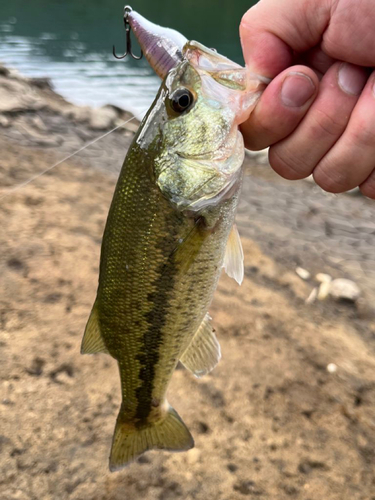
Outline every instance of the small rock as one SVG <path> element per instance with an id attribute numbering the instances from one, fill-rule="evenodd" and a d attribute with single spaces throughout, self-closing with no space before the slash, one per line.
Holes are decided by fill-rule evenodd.
<path id="1" fill-rule="evenodd" d="M 296 273 L 301 279 L 306 280 L 310 279 L 311 275 L 310 272 L 305 269 L 301 267 L 297 267 L 295 270 Z"/>
<path id="2" fill-rule="evenodd" d="M 12 80 L 6 77 L 0 76 L 0 112 L 11 113 L 15 113 L 27 110 L 38 110 L 45 106 L 45 103 L 25 82 L 17 80 Z"/>
<path id="3" fill-rule="evenodd" d="M 2 115 L 0 115 L 0 126 L 5 127 L 3 128 L 8 127 L 10 126 L 10 121 L 6 116 Z"/>
<path id="4" fill-rule="evenodd" d="M 196 448 L 193 448 L 187 452 L 187 460 L 189 464 L 194 464 L 198 462 L 200 458 L 201 454 L 200 450 Z"/>
<path id="5" fill-rule="evenodd" d="M 318 289 L 316 286 L 311 292 L 305 301 L 306 304 L 310 304 L 314 303 L 317 298 L 318 294 Z"/>
<path id="6" fill-rule="evenodd" d="M 29 80 L 32 85 L 40 89 L 45 90 L 53 90 L 53 85 L 50 79 L 45 77 L 38 77 L 34 78 L 30 78 Z"/>
<path id="7" fill-rule="evenodd" d="M 320 283 L 328 283 L 332 281 L 332 277 L 330 275 L 323 273 L 317 273 L 315 277 L 316 281 L 317 281 Z"/>
<path id="8" fill-rule="evenodd" d="M 332 374 L 336 372 L 337 370 L 337 365 L 333 363 L 329 363 L 326 368 L 328 372 Z"/>
<path id="9" fill-rule="evenodd" d="M 0 65 L 0 76 L 7 76 L 9 75 L 9 71 L 6 67 L 1 64 Z"/>
<path id="10" fill-rule="evenodd" d="M 74 382 L 74 369 L 73 365 L 72 365 L 68 363 L 63 363 L 62 365 L 50 373 L 50 375 L 51 379 L 55 381 L 56 383 L 72 385 Z"/>
<path id="11" fill-rule="evenodd" d="M 308 474 L 314 469 L 327 470 L 327 467 L 325 463 L 320 461 L 307 458 L 301 461 L 298 466 L 298 471 L 304 474 Z"/>
<path id="12" fill-rule="evenodd" d="M 329 296 L 330 292 L 330 286 L 331 286 L 329 282 L 321 282 L 320 286 L 319 287 L 317 296 L 318 300 L 324 300 Z"/>
<path id="13" fill-rule="evenodd" d="M 91 128 L 98 130 L 102 130 L 111 128 L 117 118 L 117 113 L 113 108 L 109 107 L 101 107 L 103 108 L 96 109 L 92 111 L 91 118 L 89 123 Z"/>
<path id="14" fill-rule="evenodd" d="M 62 112 L 63 116 L 74 121 L 74 122 L 79 123 L 88 122 L 91 118 L 92 113 L 92 109 L 88 106 L 80 106 L 70 105 L 63 109 Z"/>
<path id="15" fill-rule="evenodd" d="M 11 399 L 6 398 L 2 399 L 1 403 L 4 405 L 11 405 L 15 404 L 10 400 Z"/>
<path id="16" fill-rule="evenodd" d="M 43 372 L 43 368 L 45 364 L 45 360 L 39 357 L 35 357 L 32 362 L 31 366 L 30 367 L 26 369 L 27 373 L 34 376 L 40 376 Z"/>
<path id="17" fill-rule="evenodd" d="M 260 495 L 262 494 L 262 490 L 256 487 L 256 486 L 255 482 L 251 480 L 246 480 L 248 481 L 240 481 L 233 485 L 233 490 L 237 491 L 243 495 Z"/>
<path id="18" fill-rule="evenodd" d="M 198 424 L 198 432 L 201 434 L 205 434 L 209 432 L 210 431 L 209 427 L 205 422 L 199 421 Z"/>
<path id="19" fill-rule="evenodd" d="M 339 300 L 346 300 L 354 302 L 359 298 L 361 293 L 359 287 L 351 280 L 341 278 L 333 280 L 330 284 L 329 292 L 331 296 Z"/>
<path id="20" fill-rule="evenodd" d="M 60 372 L 54 377 L 54 381 L 59 384 L 68 385 L 72 385 L 75 383 L 73 378 L 69 376 L 66 372 Z"/>

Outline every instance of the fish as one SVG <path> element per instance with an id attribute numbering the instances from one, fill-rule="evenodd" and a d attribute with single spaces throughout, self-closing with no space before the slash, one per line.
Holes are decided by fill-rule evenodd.
<path id="1" fill-rule="evenodd" d="M 151 449 L 183 451 L 195 446 L 192 435 L 179 415 L 166 399 L 168 385 L 179 361 L 198 378 L 213 370 L 221 357 L 220 348 L 208 311 L 222 268 L 241 284 L 243 277 L 243 254 L 239 235 L 234 222 L 241 187 L 244 144 L 238 125 L 246 120 L 262 90 L 263 83 L 244 68 L 196 41 L 187 41 L 182 37 L 183 46 L 174 52 L 176 60 L 154 61 L 163 80 L 155 100 L 142 121 L 127 154 L 116 186 L 103 235 L 97 295 L 83 336 L 81 350 L 83 354 L 107 353 L 117 360 L 121 382 L 122 401 L 115 428 L 110 456 L 109 467 L 112 472 L 120 469 Z"/>

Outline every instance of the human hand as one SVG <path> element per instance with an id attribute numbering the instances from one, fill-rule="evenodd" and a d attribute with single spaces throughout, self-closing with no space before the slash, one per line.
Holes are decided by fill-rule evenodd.
<path id="1" fill-rule="evenodd" d="M 312 174 L 317 184 L 327 191 L 337 193 L 359 186 L 364 195 L 375 198 L 375 0 L 262 0 L 244 15 L 239 29 L 245 61 L 251 71 L 273 79 L 264 92 L 249 119 L 241 126 L 247 148 L 257 150 L 270 146 L 269 158 L 272 168 L 283 177 L 291 180 L 304 178 Z"/>

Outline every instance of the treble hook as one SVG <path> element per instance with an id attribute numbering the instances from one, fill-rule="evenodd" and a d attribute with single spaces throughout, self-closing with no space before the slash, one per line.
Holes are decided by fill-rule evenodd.
<path id="1" fill-rule="evenodd" d="M 113 54 L 116 59 L 123 59 L 129 54 L 130 56 L 136 60 L 140 60 L 143 56 L 143 52 L 141 50 L 141 54 L 140 56 L 136 56 L 132 51 L 132 43 L 130 34 L 131 32 L 131 27 L 128 18 L 129 14 L 132 10 L 133 9 L 129 6 L 125 6 L 124 9 L 124 22 L 126 33 L 126 52 L 121 56 L 117 56 L 115 47 L 113 44 Z"/>

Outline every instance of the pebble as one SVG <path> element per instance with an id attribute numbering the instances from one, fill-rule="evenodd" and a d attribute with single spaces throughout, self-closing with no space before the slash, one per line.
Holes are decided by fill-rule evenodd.
<path id="1" fill-rule="evenodd" d="M 54 378 L 54 381 L 60 384 L 69 385 L 73 385 L 75 382 L 73 378 L 69 376 L 66 372 L 58 372 Z"/>
<path id="2" fill-rule="evenodd" d="M 2 115 L 0 115 L 0 126 L 5 127 L 11 126 L 10 125 L 10 121 L 6 116 Z"/>
<path id="3" fill-rule="evenodd" d="M 330 282 L 322 282 L 319 287 L 317 296 L 318 300 L 324 300 L 329 296 L 330 292 L 330 286 L 331 286 Z"/>
<path id="4" fill-rule="evenodd" d="M 90 127 L 96 130 L 102 130 L 112 128 L 114 123 L 117 118 L 117 114 L 115 109 L 108 106 L 106 106 L 98 109 L 92 110 L 90 121 L 89 120 Z"/>
<path id="5" fill-rule="evenodd" d="M 193 464 L 198 462 L 200 458 L 201 454 L 200 450 L 197 448 L 193 448 L 187 452 L 187 460 L 189 464 Z"/>
<path id="6" fill-rule="evenodd" d="M 306 304 L 310 304 L 314 303 L 317 298 L 318 294 L 318 289 L 316 286 L 311 292 L 310 294 L 305 301 Z"/>
<path id="7" fill-rule="evenodd" d="M 42 108 L 44 103 L 42 103 L 33 90 L 25 82 L 18 80 L 14 80 L 0 76 L 0 112 L 11 113 L 22 111 L 37 110 Z"/>
<path id="8" fill-rule="evenodd" d="M 330 275 L 323 273 L 317 273 L 315 277 L 316 281 L 317 281 L 320 283 L 328 283 L 332 281 L 332 277 Z"/>
<path id="9" fill-rule="evenodd" d="M 329 292 L 331 296 L 339 300 L 348 300 L 354 302 L 360 297 L 361 293 L 359 288 L 356 283 L 348 279 L 339 278 L 341 279 L 336 279 L 331 282 L 329 286 Z"/>
<path id="10" fill-rule="evenodd" d="M 328 372 L 332 374 L 336 372 L 338 367 L 337 366 L 337 365 L 333 363 L 329 363 L 326 368 Z"/>
<path id="11" fill-rule="evenodd" d="M 295 270 L 296 274 L 302 279 L 305 280 L 309 280 L 311 276 L 310 272 L 307 270 L 301 267 L 297 267 Z"/>

